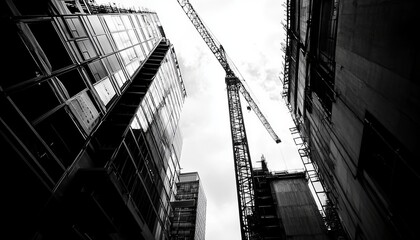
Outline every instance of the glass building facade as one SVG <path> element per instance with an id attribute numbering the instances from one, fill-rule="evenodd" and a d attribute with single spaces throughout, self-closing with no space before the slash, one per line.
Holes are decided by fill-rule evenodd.
<path id="1" fill-rule="evenodd" d="M 186 93 L 174 48 L 166 38 L 156 12 L 140 11 L 88 4 L 84 1 L 1 1 L 3 45 L 7 50 L 7 61 L 3 61 L 2 69 L 5 74 L 0 81 L 0 139 L 5 163 L 4 168 L 13 176 L 2 182 L 7 208 L 11 209 L 6 228 L 18 239 L 168 239 L 170 230 L 171 201 L 175 199 L 182 139 L 177 125 Z"/>
<path id="2" fill-rule="evenodd" d="M 179 177 L 179 181 L 177 184 L 177 189 L 176 200 L 172 204 L 174 210 L 172 216 L 171 239 L 176 240 L 205 240 L 206 210 L 206 197 L 201 184 L 199 176 L 197 172 L 192 172 L 190 173 L 181 173 Z"/>

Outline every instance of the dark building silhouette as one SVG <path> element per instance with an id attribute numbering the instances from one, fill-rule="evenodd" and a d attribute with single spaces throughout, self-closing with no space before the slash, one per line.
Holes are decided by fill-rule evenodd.
<path id="1" fill-rule="evenodd" d="M 171 232 L 171 240 L 205 240 L 206 212 L 206 206 L 207 202 L 205 194 L 201 184 L 199 176 L 197 172 L 191 172 L 189 173 L 181 173 L 179 176 L 179 181 L 177 184 L 176 200 L 171 203 L 173 207 L 173 213 L 171 217 L 172 221 Z"/>
<path id="2" fill-rule="evenodd" d="M 420 213 L 418 188 L 420 181 L 418 138 L 420 131 L 420 104 L 419 72 L 420 66 L 417 40 L 412 35 L 413 29 L 417 29 L 416 10 L 420 8 L 418 1 L 323 0 L 319 1 L 307 0 L 295 1 L 287 0 L 287 21 L 285 25 L 287 36 L 285 48 L 284 89 L 283 93 L 295 122 L 297 132 L 303 140 L 301 156 L 309 157 L 324 187 L 331 205 L 328 213 L 338 213 L 339 220 L 351 239 L 416 239 L 419 234 L 418 226 Z"/>
<path id="3" fill-rule="evenodd" d="M 0 140 L 3 175 L 2 190 L 3 235 L 16 239 L 114 239 L 169 239 L 171 206 L 169 201 L 175 197 L 182 140 L 177 126 L 186 93 L 174 49 L 165 36 L 156 13 L 92 5 L 86 5 L 84 1 L 16 1 L 8 0 L 0 2 L 3 55 L 2 68 L 3 76 L 0 80 Z"/>
<path id="4" fill-rule="evenodd" d="M 257 218 L 257 231 L 261 239 L 265 240 L 308 239 L 313 239 L 326 240 L 330 239 L 327 232 L 327 228 L 318 209 L 317 205 L 309 187 L 305 172 L 296 172 L 290 173 L 286 171 L 280 172 L 270 172 L 264 158 L 261 159 L 261 168 L 253 168 L 253 174 L 255 187 L 255 205 Z"/>

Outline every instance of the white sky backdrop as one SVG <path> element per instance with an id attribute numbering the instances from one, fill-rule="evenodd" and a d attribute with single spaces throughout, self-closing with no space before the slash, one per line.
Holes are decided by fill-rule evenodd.
<path id="1" fill-rule="evenodd" d="M 233 158 L 225 81 L 225 72 L 198 33 L 176 0 L 114 0 L 117 5 L 146 7 L 157 12 L 167 37 L 174 46 L 179 62 L 188 95 L 183 108 L 180 125 L 183 137 L 183 148 L 180 164 L 183 172 L 198 171 L 207 199 L 206 240 L 237 240 L 241 238 L 240 231 Z M 281 25 L 285 11 L 281 0 L 190 0 L 193 6 L 202 20 L 223 46 L 225 50 L 237 67 L 249 86 L 249 90 L 263 113 L 283 143 L 276 144 L 253 112 L 243 111 L 253 167 L 261 167 L 259 161 L 263 153 L 271 171 L 303 169 L 301 161 L 289 130 L 293 123 L 281 96 L 282 88 L 279 76 L 282 71 L 283 55 L 280 44 L 284 41 L 285 33 Z M 242 106 L 247 107 L 246 101 L 242 99 Z M 109 2 L 101 0 L 97 3 Z"/>

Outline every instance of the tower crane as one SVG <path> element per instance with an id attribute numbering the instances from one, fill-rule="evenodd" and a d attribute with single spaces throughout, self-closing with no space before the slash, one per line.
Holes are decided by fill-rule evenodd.
<path id="1" fill-rule="evenodd" d="M 240 219 L 240 223 L 242 240 L 256 239 L 257 235 L 252 227 L 255 215 L 254 186 L 252 172 L 252 166 L 243 117 L 239 92 L 241 94 L 258 117 L 276 143 L 280 143 L 281 141 L 272 128 L 245 87 L 242 80 L 237 76 L 241 76 L 239 72 L 234 66 L 228 57 L 222 45 L 216 39 L 206 27 L 188 0 L 177 0 L 180 5 L 200 35 L 226 72 L 225 82 L 227 86 L 227 92 L 230 122 L 234 159 L 234 163 L 238 203 Z"/>

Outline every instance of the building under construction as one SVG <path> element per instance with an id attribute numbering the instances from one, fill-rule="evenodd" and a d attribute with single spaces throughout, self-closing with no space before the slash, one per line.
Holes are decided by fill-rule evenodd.
<path id="1" fill-rule="evenodd" d="M 327 228 L 319 211 L 315 200 L 310 190 L 305 171 L 290 173 L 286 171 L 282 172 L 270 172 L 264 158 L 261 159 L 261 168 L 254 168 L 253 173 L 255 188 L 255 203 L 257 220 L 256 222 L 259 235 L 259 239 L 270 240 L 277 240 L 296 239 L 307 240 L 312 239 L 325 240 L 329 239 Z"/>
<path id="2" fill-rule="evenodd" d="M 418 43 L 411 33 L 418 28 L 417 13 L 419 6 L 418 1 L 342 0 L 287 0 L 285 29 L 288 37 L 284 46 L 285 60 L 283 76 L 283 94 L 296 125 L 291 129 L 299 148 L 299 152 L 305 166 L 310 166 L 310 180 L 321 184 L 330 207 L 323 205 L 326 217 L 332 225 L 341 223 L 351 239 L 418 239 L 419 231 L 420 199 L 417 188 L 420 184 L 420 156 L 418 149 L 420 129 L 420 67 Z"/>
<path id="3" fill-rule="evenodd" d="M 191 172 L 187 173 L 181 173 L 179 176 L 179 181 L 177 184 L 177 193 L 174 201 L 171 202 L 173 209 L 171 216 L 171 240 L 205 240 L 206 210 L 207 201 L 199 176 L 197 172 Z"/>

